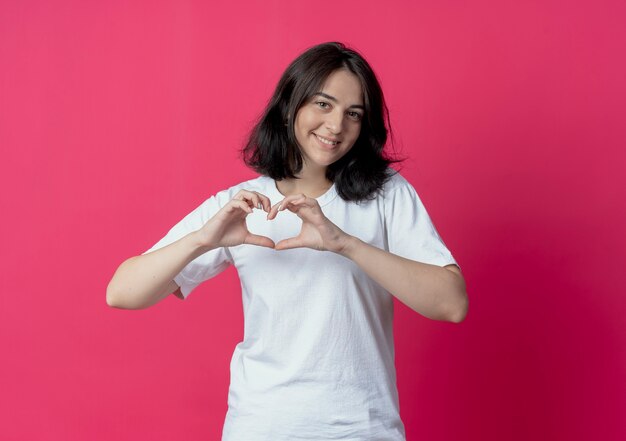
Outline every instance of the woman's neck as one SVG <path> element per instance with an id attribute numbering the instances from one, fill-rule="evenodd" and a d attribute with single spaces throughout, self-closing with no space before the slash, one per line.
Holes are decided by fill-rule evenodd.
<path id="1" fill-rule="evenodd" d="M 281 194 L 285 196 L 302 193 L 309 197 L 316 198 L 326 193 L 333 183 L 327 179 L 325 175 L 325 169 L 321 169 L 316 172 L 306 171 L 304 169 L 297 175 L 298 179 L 285 179 L 276 182 L 276 185 Z"/>

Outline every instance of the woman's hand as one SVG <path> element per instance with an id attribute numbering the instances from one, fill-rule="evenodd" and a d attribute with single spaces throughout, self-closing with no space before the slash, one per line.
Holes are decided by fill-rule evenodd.
<path id="1" fill-rule="evenodd" d="M 276 244 L 275 249 L 280 250 L 302 247 L 311 248 L 320 251 L 330 251 L 339 253 L 343 250 L 351 236 L 344 232 L 327 218 L 322 211 L 316 199 L 307 197 L 303 194 L 287 196 L 283 201 L 273 206 L 268 214 L 268 219 L 271 220 L 275 218 L 279 211 L 287 209 L 295 214 L 303 220 L 301 231 L 298 236 L 280 241 Z"/>
<path id="2" fill-rule="evenodd" d="M 207 246 L 211 248 L 226 247 L 248 244 L 274 248 L 274 241 L 267 237 L 253 234 L 248 231 L 245 219 L 248 214 L 252 213 L 252 208 L 261 208 L 268 212 L 270 211 L 271 203 L 268 197 L 257 192 L 244 190 L 240 190 L 237 194 L 212 217 L 198 232 L 202 242 Z"/>

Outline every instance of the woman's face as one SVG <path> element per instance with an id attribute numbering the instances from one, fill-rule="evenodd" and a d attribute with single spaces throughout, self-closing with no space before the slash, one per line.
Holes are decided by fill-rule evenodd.
<path id="1" fill-rule="evenodd" d="M 298 110 L 294 124 L 296 138 L 304 159 L 304 168 L 313 169 L 320 168 L 324 169 L 344 156 L 352 147 L 359 136 L 364 112 L 362 88 L 358 78 L 347 70 L 341 69 L 331 73 L 319 91 Z"/>

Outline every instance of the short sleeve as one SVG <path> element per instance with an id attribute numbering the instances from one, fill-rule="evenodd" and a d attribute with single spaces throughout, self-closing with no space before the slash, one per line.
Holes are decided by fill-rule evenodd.
<path id="1" fill-rule="evenodd" d="M 193 260 L 186 266 L 173 279 L 180 288 L 182 294 L 185 298 L 201 283 L 217 275 L 226 269 L 232 262 L 230 255 L 224 247 L 220 247 L 209 251 L 205 253 Z M 199 229 L 221 208 L 215 196 L 212 196 L 187 215 L 180 221 L 170 229 L 168 233 L 153 246 L 142 254 L 146 254 L 166 246 Z"/>
<path id="2" fill-rule="evenodd" d="M 385 227 L 387 235 L 388 251 L 399 256 L 424 263 L 440 266 L 445 266 L 451 264 L 458 264 L 439 235 L 425 207 L 413 186 L 401 176 L 397 175 L 392 178 L 396 184 L 385 193 Z"/>

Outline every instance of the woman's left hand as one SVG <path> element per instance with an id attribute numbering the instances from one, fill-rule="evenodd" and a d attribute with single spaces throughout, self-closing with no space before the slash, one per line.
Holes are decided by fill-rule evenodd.
<path id="1" fill-rule="evenodd" d="M 327 218 L 322 211 L 316 199 L 307 197 L 303 194 L 286 196 L 281 202 L 273 206 L 268 213 L 267 219 L 271 220 L 275 218 L 279 211 L 288 210 L 295 214 L 302 219 L 302 225 L 301 230 L 298 236 L 280 241 L 275 245 L 274 249 L 279 250 L 289 249 L 303 247 L 311 248 L 320 251 L 329 251 L 339 253 L 345 248 L 351 236 L 344 232 Z"/>

